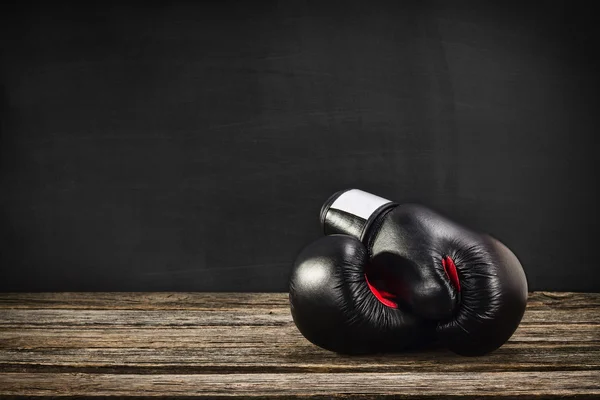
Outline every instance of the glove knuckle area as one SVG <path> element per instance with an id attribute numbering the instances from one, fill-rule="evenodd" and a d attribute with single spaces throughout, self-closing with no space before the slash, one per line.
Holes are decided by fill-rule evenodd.
<path id="1" fill-rule="evenodd" d="M 527 299 L 526 281 L 520 262 L 504 253 L 511 251 L 502 245 L 490 241 L 484 237 L 477 243 L 455 243 L 453 257 L 459 274 L 461 285 L 460 301 L 453 319 L 439 324 L 437 330 L 442 341 L 454 352 L 464 355 L 481 355 L 491 352 L 503 345 L 512 335 L 519 325 L 525 310 Z"/>
<path id="2" fill-rule="evenodd" d="M 423 335 L 419 333 L 418 321 L 403 311 L 388 307 L 381 303 L 369 289 L 365 272 L 369 257 L 365 247 L 356 239 L 341 235 L 334 235 L 319 239 L 301 251 L 294 264 L 289 285 L 290 308 L 294 322 L 303 336 L 315 345 L 338 353 L 359 354 L 399 350 L 413 346 Z"/>

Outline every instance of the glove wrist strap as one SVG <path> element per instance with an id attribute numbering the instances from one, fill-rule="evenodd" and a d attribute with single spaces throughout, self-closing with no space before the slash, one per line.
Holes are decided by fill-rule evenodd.
<path id="1" fill-rule="evenodd" d="M 389 200 L 358 189 L 351 189 L 338 192 L 325 202 L 321 210 L 321 222 L 325 235 L 336 234 L 345 234 L 353 236 L 364 242 L 370 227 L 371 227 L 381 213 L 388 209 L 397 205 Z"/>

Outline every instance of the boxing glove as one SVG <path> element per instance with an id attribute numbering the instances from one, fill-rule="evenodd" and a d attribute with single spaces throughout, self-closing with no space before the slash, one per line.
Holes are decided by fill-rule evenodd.
<path id="1" fill-rule="evenodd" d="M 334 235 L 321 238 L 303 249 L 297 257 L 293 266 L 289 287 L 289 297 L 292 317 L 300 332 L 313 344 L 334 352 L 349 354 L 361 354 L 397 351 L 425 344 L 435 335 L 434 324 L 419 319 L 400 309 L 389 298 L 389 294 L 379 291 L 371 285 L 365 270 L 368 266 L 369 256 L 366 247 L 356 238 L 346 235 Z"/>
<path id="2" fill-rule="evenodd" d="M 369 254 L 369 269 L 373 278 L 371 283 L 387 294 L 388 299 L 418 316 L 435 322 L 439 340 L 456 353 L 464 355 L 481 355 L 495 350 L 507 341 L 518 327 L 526 306 L 528 290 L 526 276 L 518 259 L 506 246 L 491 236 L 473 231 L 423 206 L 411 204 L 401 205 L 357 189 L 338 192 L 326 201 L 321 210 L 321 221 L 325 234 L 348 234 L 361 241 Z"/>

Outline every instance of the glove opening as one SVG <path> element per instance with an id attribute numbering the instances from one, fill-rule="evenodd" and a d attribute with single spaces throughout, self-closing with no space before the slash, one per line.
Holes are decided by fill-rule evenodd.
<path id="1" fill-rule="evenodd" d="M 394 285 L 395 281 L 393 276 L 387 276 L 384 270 L 378 268 L 374 268 L 370 265 L 367 265 L 365 269 L 365 274 L 364 274 L 368 287 L 375 297 L 383 304 L 388 307 L 398 309 L 397 296 L 392 290 L 393 287 L 399 285 Z"/>
<path id="2" fill-rule="evenodd" d="M 460 283 L 455 263 L 449 256 L 442 257 L 442 265 L 446 274 L 446 275 L 458 292 L 460 292 Z"/>

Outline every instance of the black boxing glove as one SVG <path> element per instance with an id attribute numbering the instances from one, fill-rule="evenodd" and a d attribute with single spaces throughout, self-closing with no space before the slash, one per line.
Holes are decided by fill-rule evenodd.
<path id="1" fill-rule="evenodd" d="M 518 327 L 525 310 L 527 299 L 527 281 L 522 267 L 516 256 L 505 246 L 493 237 L 470 230 L 425 207 L 417 205 L 400 205 L 363 191 L 352 189 L 336 193 L 322 206 L 321 219 L 325 234 L 348 234 L 358 239 L 366 246 L 370 258 L 369 267 L 375 271 L 372 284 L 388 294 L 388 298 L 416 315 L 437 322 L 438 338 L 454 352 L 464 355 L 481 355 L 495 350 L 507 341 Z"/>
<path id="2" fill-rule="evenodd" d="M 334 235 L 321 238 L 303 249 L 296 259 L 292 271 L 289 288 L 289 297 L 292 317 L 299 330 L 310 342 L 327 350 L 348 354 L 361 354 L 396 351 L 418 346 L 433 339 L 435 324 L 423 321 L 398 308 L 396 303 L 389 299 L 391 295 L 377 289 L 370 284 L 368 276 L 369 255 L 365 246 L 356 238 L 346 235 Z"/>

